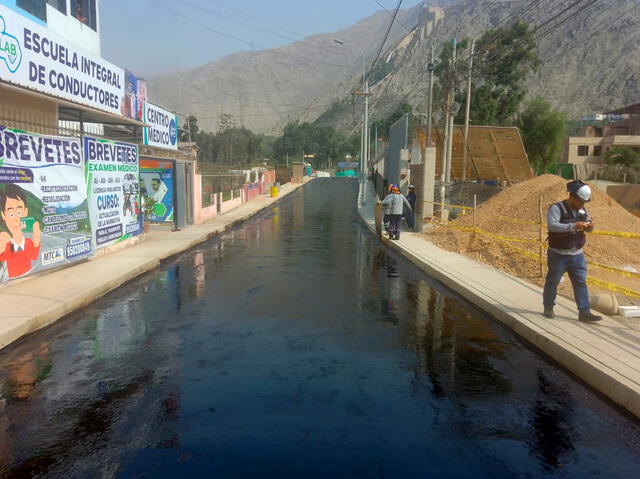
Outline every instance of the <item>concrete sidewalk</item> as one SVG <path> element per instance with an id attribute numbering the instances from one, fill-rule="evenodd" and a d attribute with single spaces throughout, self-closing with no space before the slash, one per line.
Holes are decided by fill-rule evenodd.
<path id="1" fill-rule="evenodd" d="M 165 231 L 148 233 L 142 241 L 135 245 L 70 267 L 5 286 L 0 291 L 0 349 L 22 337 L 40 329 L 90 303 L 134 278 L 158 267 L 161 261 L 191 248 L 268 208 L 304 185 L 290 183 L 282 187 L 278 198 L 259 196 L 239 207 L 202 225 L 195 225 L 176 232 Z"/>
<path id="2" fill-rule="evenodd" d="M 461 255 L 440 249 L 420 234 L 403 232 L 399 241 L 393 241 L 383 238 L 384 243 L 410 260 L 432 277 L 438 280 L 510 328 L 519 335 L 591 386 L 636 416 L 640 417 L 640 327 L 607 317 L 601 322 L 589 324 L 577 322 L 577 310 L 574 302 L 559 297 L 556 309 L 556 319 L 550 320 L 542 316 L 542 290 L 537 286 L 486 265 L 474 261 Z M 358 211 L 365 222 L 375 233 L 372 192 L 369 188 L 367 204 Z"/>

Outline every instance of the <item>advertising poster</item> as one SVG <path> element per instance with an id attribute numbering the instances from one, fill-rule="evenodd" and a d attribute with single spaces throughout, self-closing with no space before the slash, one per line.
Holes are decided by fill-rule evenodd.
<path id="1" fill-rule="evenodd" d="M 174 150 L 178 150 L 178 116 L 168 111 L 145 101 L 144 108 L 144 114 L 143 121 L 151 126 L 144 128 L 144 144 L 150 146 Z"/>
<path id="2" fill-rule="evenodd" d="M 141 195 L 145 197 L 145 205 L 153 204 L 151 216 L 147 220 L 151 222 L 160 222 L 173 221 L 173 162 L 164 160 L 157 160 L 143 159 L 140 163 L 141 168 L 140 173 L 140 183 Z"/>
<path id="3" fill-rule="evenodd" d="M 0 79 L 12 83 L 121 116 L 122 105 L 125 94 L 125 72 L 98 56 L 75 47 L 60 36 L 0 4 Z"/>
<path id="4" fill-rule="evenodd" d="M 127 70 L 126 73 L 125 92 L 125 96 L 122 103 L 121 112 L 125 117 L 141 121 L 143 120 L 144 112 L 144 105 L 146 101 L 147 89 L 146 81 L 138 78 L 134 74 Z"/>
<path id="5" fill-rule="evenodd" d="M 29 274 L 80 260 L 92 254 L 92 239 L 85 181 L 85 172 L 80 139 L 74 138 L 44 136 L 0 126 L 0 281 L 19 278 Z"/>
<path id="6" fill-rule="evenodd" d="M 140 197 L 138 145 L 85 137 L 84 142 L 85 160 L 87 164 L 86 181 L 88 191 L 89 211 L 94 238 L 94 248 L 102 248 L 139 234 L 143 231 Z"/>

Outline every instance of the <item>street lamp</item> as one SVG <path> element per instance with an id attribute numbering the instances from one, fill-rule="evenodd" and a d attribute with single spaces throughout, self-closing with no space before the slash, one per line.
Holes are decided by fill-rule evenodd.
<path id="1" fill-rule="evenodd" d="M 366 58 L 365 53 L 359 46 L 352 44 L 345 44 L 342 40 L 334 39 L 334 42 L 343 46 L 348 46 L 357 50 L 362 55 L 362 72 L 363 94 L 365 98 L 365 108 L 363 125 L 362 136 L 361 165 L 361 177 L 364 186 L 365 183 L 366 175 L 368 171 L 369 157 L 369 132 L 368 121 L 369 99 L 368 82 L 366 78 Z M 364 194 L 362 198 L 364 204 Z"/>

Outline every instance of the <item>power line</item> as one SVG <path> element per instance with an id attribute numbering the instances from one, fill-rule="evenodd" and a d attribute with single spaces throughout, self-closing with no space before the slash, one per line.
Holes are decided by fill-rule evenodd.
<path id="1" fill-rule="evenodd" d="M 627 15 L 637 8 L 640 7 L 640 3 L 636 3 L 626 10 L 620 14 L 617 18 L 612 21 L 603 21 L 597 24 L 596 27 L 598 29 L 592 32 L 585 38 L 579 39 L 575 39 L 567 45 L 572 45 L 566 51 L 562 52 L 555 56 L 550 58 L 548 61 L 552 61 L 566 54 L 566 52 L 572 50 L 576 48 L 584 42 L 586 42 L 593 37 L 608 28 L 623 20 L 625 20 Z"/>
<path id="2" fill-rule="evenodd" d="M 208 0 L 209 3 L 212 3 L 222 7 L 228 10 L 253 20 L 278 29 L 298 37 L 298 40 L 304 40 L 312 42 L 322 46 L 324 48 L 334 53 L 345 54 L 342 50 L 328 48 L 328 45 L 309 36 L 306 36 L 300 33 L 272 22 L 252 15 L 236 8 L 227 5 L 219 1 L 213 0 Z"/>
<path id="3" fill-rule="evenodd" d="M 585 5 L 579 9 L 575 12 L 568 16 L 545 31 L 539 34 L 537 38 L 539 40 L 543 38 L 556 30 L 565 23 L 570 20 L 574 18 L 578 15 L 583 11 L 589 8 L 600 0 L 592 0 L 591 2 Z"/>
<path id="4" fill-rule="evenodd" d="M 394 15 L 378 0 L 374 0 L 376 4 L 378 4 L 388 15 L 392 17 Z M 408 27 L 403 23 L 398 20 L 398 23 L 405 29 L 407 33 L 411 33 L 414 29 Z"/>
<path id="5" fill-rule="evenodd" d="M 256 45 L 265 50 L 269 50 L 269 49 L 263 46 L 221 31 L 207 25 L 187 16 L 176 10 L 161 3 L 156 5 L 174 14 L 185 20 L 190 22 L 202 28 L 217 34 L 231 39 L 238 42 L 248 45 L 253 49 Z M 314 60 L 314 63 L 333 67 L 349 69 L 353 68 L 353 65 L 337 64 Z M 291 54 L 285 55 L 275 49 L 270 49 L 275 54 L 288 57 L 289 58 L 298 58 L 308 60 L 308 58 Z"/>
<path id="6" fill-rule="evenodd" d="M 366 76 L 369 77 L 373 70 L 383 50 L 385 44 L 387 40 L 403 0 L 398 0 L 398 3 L 396 7 L 392 18 L 387 29 L 386 33 L 375 58 L 371 65 L 370 69 Z"/>
<path id="7" fill-rule="evenodd" d="M 586 0 L 576 0 L 576 1 L 565 8 L 555 15 L 551 17 L 551 18 L 539 25 L 537 25 L 537 29 L 541 29 L 545 27 L 547 25 L 551 23 L 556 19 L 568 11 L 570 11 L 573 7 L 578 5 L 584 1 Z"/>
<path id="8" fill-rule="evenodd" d="M 480 55 L 485 51 L 485 47 L 489 45 L 495 41 L 498 37 L 499 33 L 497 31 L 499 28 L 514 20 L 521 15 L 525 15 L 525 14 L 530 12 L 534 7 L 539 6 L 540 2 L 544 3 L 548 0 L 532 0 L 519 11 L 517 10 L 508 15 L 506 19 L 502 21 L 493 28 L 496 32 L 496 34 L 486 40 L 477 47 L 475 55 Z"/>

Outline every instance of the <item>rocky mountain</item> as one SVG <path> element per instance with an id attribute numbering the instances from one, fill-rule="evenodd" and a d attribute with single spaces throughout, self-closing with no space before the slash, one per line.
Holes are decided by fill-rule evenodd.
<path id="1" fill-rule="evenodd" d="M 362 50 L 369 62 L 374 55 L 391 19 L 389 12 L 381 11 L 339 32 L 311 36 L 283 47 L 253 52 L 243 52 L 214 61 L 192 71 L 152 78 L 148 82 L 150 98 L 170 109 L 197 116 L 201 129 L 215 131 L 217 121 L 221 114 L 230 114 L 237 123 L 257 132 L 276 133 L 288 122 L 306 115 L 320 115 L 325 108 L 324 103 L 314 104 L 314 99 L 340 94 L 355 75 L 362 75 Z M 417 16 L 414 7 L 400 12 L 390 35 L 390 44 L 394 44 L 416 25 Z M 338 44 L 333 40 L 340 40 L 343 44 Z"/>
<path id="2" fill-rule="evenodd" d="M 191 72 L 151 79 L 148 88 L 153 99 L 170 108 L 196 115 L 204 129 L 213 131 L 220 113 L 229 113 L 238 123 L 258 132 L 276 134 L 290 120 L 317 120 L 349 130 L 355 128 L 361 106 L 353 103 L 351 91 L 360 88 L 362 60 L 357 48 L 365 50 L 368 62 L 374 56 L 390 20 L 389 12 L 382 11 L 340 32 L 313 36 L 284 47 L 257 52 L 244 52 L 215 61 Z M 538 73 L 528 81 L 530 96 L 541 95 L 572 117 L 609 110 L 640 101 L 640 2 L 636 0 L 599 0 L 578 15 L 572 15 L 554 31 L 540 39 L 539 48 L 542 65 Z M 427 2 L 443 7 L 427 9 L 423 2 L 400 12 L 381 59 L 370 76 L 372 83 L 371 114 L 374 119 L 385 117 L 402 102 L 409 102 L 417 112 L 425 111 L 427 83 L 425 67 L 430 44 L 438 47 L 450 38 L 477 38 L 487 29 L 520 17 L 533 24 L 541 25 L 571 3 L 553 0 L 443 0 Z M 344 41 L 343 45 L 335 44 L 334 39 Z"/>
<path id="3" fill-rule="evenodd" d="M 636 0 L 600 0 L 578 14 L 560 16 L 557 20 L 568 19 L 552 32 L 542 36 L 539 42 L 539 55 L 543 63 L 538 72 L 528 80 L 529 97 L 542 96 L 572 118 L 607 111 L 627 105 L 640 102 L 640 3 Z M 392 64 L 388 75 L 372 85 L 371 113 L 374 119 L 385 117 L 402 102 L 409 102 L 418 113 L 426 111 L 427 79 L 425 68 L 431 43 L 437 47 L 452 38 L 477 38 L 488 29 L 519 17 L 534 25 L 541 25 L 572 3 L 553 0 L 511 1 L 468 0 L 459 2 L 444 9 L 444 16 L 427 39 L 421 40 L 414 31 L 404 37 L 385 56 Z M 349 114 L 339 115 L 330 111 L 321 118 L 328 118 L 330 123 L 347 126 L 353 122 Z M 315 100 L 336 105 L 349 102 L 349 95 L 340 98 L 333 97 Z M 555 25 L 555 21 L 540 29 L 541 35 Z"/>

